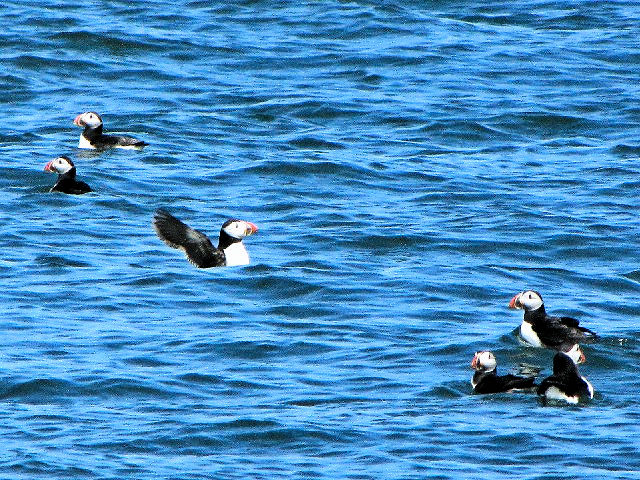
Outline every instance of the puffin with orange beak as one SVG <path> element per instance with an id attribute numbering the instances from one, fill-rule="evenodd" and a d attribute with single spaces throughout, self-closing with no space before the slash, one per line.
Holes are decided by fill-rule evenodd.
<path id="1" fill-rule="evenodd" d="M 523 320 L 520 327 L 520 335 L 524 341 L 533 346 L 550 348 L 558 350 L 565 344 L 571 344 L 596 341 L 598 336 L 593 331 L 579 325 L 579 321 L 571 317 L 550 316 L 546 313 L 541 294 L 532 290 L 526 290 L 514 296 L 509 303 L 509 308 L 524 310 Z"/>
<path id="2" fill-rule="evenodd" d="M 105 150 L 109 148 L 138 149 L 142 149 L 147 143 L 128 136 L 107 135 L 103 134 L 103 122 L 101 117 L 98 113 L 90 111 L 76 116 L 73 122 L 75 125 L 84 128 L 79 141 L 78 148 Z"/>
<path id="3" fill-rule="evenodd" d="M 76 167 L 70 158 L 66 156 L 60 156 L 46 163 L 44 170 L 45 171 L 58 174 L 58 179 L 54 186 L 50 189 L 50 192 L 59 192 L 69 194 L 84 194 L 92 191 L 88 184 L 84 182 L 76 180 Z"/>
<path id="4" fill-rule="evenodd" d="M 577 364 L 585 362 L 585 358 L 584 354 L 578 345 L 564 344 L 553 358 L 553 374 L 542 381 L 537 390 L 537 394 L 542 397 L 543 402 L 552 401 L 563 401 L 572 404 L 576 404 L 581 400 L 588 399 L 592 399 L 594 395 L 594 389 L 590 382 L 578 372 Z"/>
<path id="5" fill-rule="evenodd" d="M 223 223 L 220 232 L 218 246 L 215 248 L 208 236 L 201 232 L 190 227 L 163 209 L 157 209 L 153 221 L 153 226 L 159 238 L 172 248 L 182 249 L 191 263 L 197 267 L 202 268 L 248 265 L 250 261 L 248 253 L 242 240 L 258 231 L 258 227 L 250 222 L 234 219 L 230 219 Z"/>
<path id="6" fill-rule="evenodd" d="M 527 389 L 534 386 L 535 377 L 531 376 L 527 377 L 523 377 L 510 374 L 498 376 L 496 369 L 497 364 L 496 359 L 493 353 L 489 351 L 480 351 L 475 353 L 471 365 L 475 372 L 471 380 L 473 389 L 473 393 L 482 394 L 486 394 L 506 392 L 510 392 L 514 390 Z"/>

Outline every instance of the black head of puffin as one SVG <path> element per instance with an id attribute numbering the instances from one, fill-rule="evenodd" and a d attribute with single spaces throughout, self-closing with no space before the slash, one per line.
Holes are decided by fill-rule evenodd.
<path id="1" fill-rule="evenodd" d="M 95 128 L 103 124 L 101 117 L 97 112 L 89 111 L 76 116 L 73 122 L 76 125 L 80 127 L 86 127 Z"/>
<path id="2" fill-rule="evenodd" d="M 580 344 L 563 343 L 560 348 L 559 351 L 563 353 L 570 358 L 576 365 L 581 364 L 586 362 L 586 357 L 582 349 L 579 345 Z"/>

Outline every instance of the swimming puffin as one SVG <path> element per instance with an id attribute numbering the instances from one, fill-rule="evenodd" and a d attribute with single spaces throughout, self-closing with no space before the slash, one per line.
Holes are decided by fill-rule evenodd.
<path id="1" fill-rule="evenodd" d="M 83 194 L 92 191 L 88 184 L 84 182 L 76 180 L 76 168 L 71 159 L 65 156 L 60 156 L 46 163 L 44 170 L 45 171 L 59 174 L 57 182 L 49 191 L 52 192 L 57 191 L 68 194 Z"/>
<path id="2" fill-rule="evenodd" d="M 99 114 L 95 112 L 86 112 L 75 117 L 73 123 L 77 126 L 84 128 L 79 141 L 78 148 L 93 149 L 121 148 L 126 149 L 140 149 L 147 145 L 147 143 L 128 136 L 123 136 L 107 135 L 103 134 L 103 123 Z"/>
<path id="3" fill-rule="evenodd" d="M 565 342 L 570 344 L 594 341 L 598 338 L 594 332 L 586 328 L 579 326 L 579 321 L 570 317 L 560 317 L 547 315 L 541 295 L 537 291 L 528 290 L 515 295 L 509 303 L 509 308 L 524 309 L 524 316 L 520 328 L 520 336 L 528 343 L 533 346 L 551 348 L 558 350 Z"/>
<path id="4" fill-rule="evenodd" d="M 594 395 L 594 390 L 592 385 L 582 376 L 578 373 L 577 363 L 581 363 L 585 361 L 584 354 L 578 345 L 573 345 L 567 350 L 565 346 L 553 357 L 553 374 L 542 381 L 537 390 L 537 394 L 543 398 L 543 401 L 552 400 L 556 400 L 565 401 L 572 404 L 576 404 L 582 399 L 592 399 Z"/>
<path id="5" fill-rule="evenodd" d="M 243 243 L 243 238 L 256 233 L 258 229 L 256 225 L 250 222 L 233 219 L 227 220 L 221 227 L 219 238 L 218 247 L 214 247 L 211 241 L 207 235 L 190 227 L 161 208 L 155 212 L 153 223 L 154 228 L 158 236 L 170 247 L 183 249 L 189 261 L 197 267 L 202 268 L 245 265 L 249 264 L 249 255 Z"/>
<path id="6" fill-rule="evenodd" d="M 498 376 L 496 369 L 496 359 L 493 353 L 489 351 L 480 351 L 475 353 L 471 365 L 475 372 L 472 378 L 471 382 L 473 389 L 473 393 L 482 394 L 509 392 L 515 389 L 523 389 L 530 388 L 534 386 L 535 377 L 523 377 L 510 374 Z"/>

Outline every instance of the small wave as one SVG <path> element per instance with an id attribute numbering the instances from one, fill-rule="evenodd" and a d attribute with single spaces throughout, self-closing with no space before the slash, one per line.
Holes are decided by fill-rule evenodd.
<path id="1" fill-rule="evenodd" d="M 82 388 L 76 383 L 70 381 L 52 378 L 40 378 L 17 383 L 12 385 L 6 386 L 0 390 L 0 398 L 7 399 L 14 399 L 32 403 L 48 402 L 63 399 L 61 398 L 81 396 L 83 393 Z"/>
<path id="2" fill-rule="evenodd" d="M 92 266 L 86 262 L 78 261 L 79 260 L 65 258 L 57 255 L 39 255 L 35 260 L 41 265 L 51 267 L 63 267 L 84 268 Z"/>
<path id="3" fill-rule="evenodd" d="M 291 146 L 298 149 L 318 151 L 332 150 L 343 149 L 345 148 L 344 144 L 330 141 L 314 137 L 304 136 L 306 137 L 297 138 L 288 142 Z"/>
<path id="4" fill-rule="evenodd" d="M 612 148 L 611 147 L 611 152 L 616 155 L 626 158 L 635 158 L 640 157 L 640 145 L 619 144 Z"/>

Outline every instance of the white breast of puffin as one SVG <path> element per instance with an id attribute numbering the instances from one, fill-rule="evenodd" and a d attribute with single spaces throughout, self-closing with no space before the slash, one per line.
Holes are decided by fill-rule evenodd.
<path id="1" fill-rule="evenodd" d="M 244 242 L 237 242 L 232 244 L 228 247 L 224 249 L 226 264 L 226 266 L 233 266 L 248 265 L 250 261 L 248 253 L 243 243 Z"/>
<path id="2" fill-rule="evenodd" d="M 96 147 L 91 144 L 82 134 L 80 137 L 80 139 L 78 144 L 78 148 L 89 149 L 95 149 Z"/>
<path id="3" fill-rule="evenodd" d="M 541 347 L 543 346 L 537 334 L 533 331 L 532 326 L 530 323 L 523 321 L 520 327 L 520 335 L 525 341 L 533 346 L 537 347 Z"/>
<path id="4" fill-rule="evenodd" d="M 569 396 L 564 393 L 554 386 L 551 386 L 546 390 L 545 395 L 548 400 L 565 401 L 572 404 L 577 404 L 579 399 L 578 400 L 578 396 Z"/>

